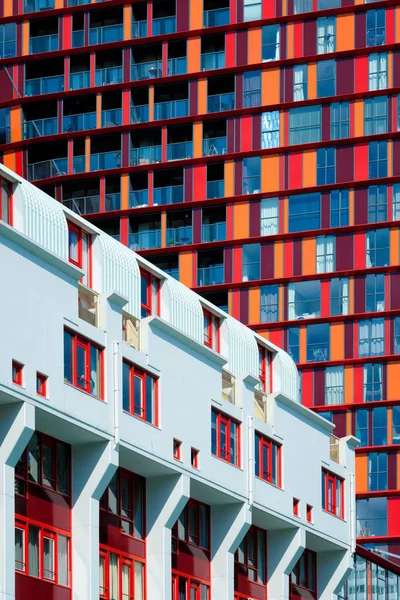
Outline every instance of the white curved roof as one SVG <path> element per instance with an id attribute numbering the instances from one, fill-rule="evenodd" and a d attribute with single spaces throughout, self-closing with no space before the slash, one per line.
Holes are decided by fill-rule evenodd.
<path id="1" fill-rule="evenodd" d="M 243 324 L 227 314 L 226 322 L 229 333 L 228 363 L 227 367 L 234 375 L 241 376 L 253 375 L 254 377 L 258 378 L 259 367 L 258 362 L 258 349 L 254 333 Z"/>
<path id="2" fill-rule="evenodd" d="M 168 275 L 166 282 L 170 297 L 170 303 L 169 320 L 172 325 L 197 341 L 203 344 L 203 314 L 202 309 L 198 295 L 188 288 L 173 278 Z"/>
<path id="3" fill-rule="evenodd" d="M 299 377 L 297 368 L 295 363 L 289 354 L 268 340 L 257 334 L 254 334 L 257 341 L 268 349 L 275 353 L 274 362 L 278 360 L 279 366 L 278 373 L 280 378 L 274 377 L 273 386 L 273 393 L 280 392 L 287 397 L 299 403 Z"/>

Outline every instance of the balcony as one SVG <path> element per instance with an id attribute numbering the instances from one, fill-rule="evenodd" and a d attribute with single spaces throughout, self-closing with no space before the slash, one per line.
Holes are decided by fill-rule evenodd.
<path id="1" fill-rule="evenodd" d="M 172 204 L 179 203 L 184 201 L 184 185 L 176 185 L 174 186 L 158 187 L 154 188 L 153 193 L 153 205 L 159 205 Z"/>
<path id="2" fill-rule="evenodd" d="M 123 40 L 123 23 L 94 28 L 89 28 L 89 44 L 91 45 L 107 43 L 115 42 Z"/>
<path id="3" fill-rule="evenodd" d="M 207 199 L 219 198 L 224 196 L 224 180 L 219 180 L 217 181 L 211 181 L 207 182 Z"/>
<path id="4" fill-rule="evenodd" d="M 106 212 L 111 211 L 116 211 L 121 209 L 121 196 L 119 192 L 115 192 L 117 193 L 106 193 L 105 198 L 105 210 Z"/>
<path id="5" fill-rule="evenodd" d="M 133 233 L 128 236 L 128 244 L 131 250 L 135 250 L 134 251 L 161 247 L 161 230 L 160 229 L 156 230 L 152 230 Z"/>
<path id="6" fill-rule="evenodd" d="M 58 121 L 56 116 L 51 118 L 39 119 L 27 121 L 24 124 L 24 139 L 29 139 L 44 136 L 57 134 L 58 126 Z"/>
<path id="7" fill-rule="evenodd" d="M 90 87 L 90 71 L 79 71 L 81 72 L 70 73 L 70 89 L 75 90 Z"/>
<path id="8" fill-rule="evenodd" d="M 91 154 L 90 159 L 90 170 L 93 171 L 108 169 L 121 168 L 121 151 L 109 151 L 95 154 Z"/>
<path id="9" fill-rule="evenodd" d="M 77 6 L 86 4 L 90 3 L 90 0 L 67 0 L 67 6 Z"/>
<path id="10" fill-rule="evenodd" d="M 29 49 L 30 54 L 34 54 L 38 53 L 55 51 L 58 50 L 58 33 L 54 33 L 56 34 L 38 36 L 30 38 Z"/>
<path id="11" fill-rule="evenodd" d="M 83 155 L 73 156 L 73 173 L 84 173 L 86 170 L 86 163 L 85 156 Z"/>
<path id="12" fill-rule="evenodd" d="M 267 395 L 261 391 L 255 388 L 254 393 L 254 414 L 255 418 L 264 422 L 267 423 L 268 416 Z"/>
<path id="13" fill-rule="evenodd" d="M 229 110 L 234 110 L 235 106 L 235 95 L 232 91 L 231 93 L 227 93 L 214 95 L 209 95 L 207 101 L 207 109 L 208 113 L 228 111 Z"/>
<path id="14" fill-rule="evenodd" d="M 24 13 L 37 12 L 54 9 L 54 0 L 24 0 Z"/>
<path id="15" fill-rule="evenodd" d="M 80 215 L 96 213 L 100 212 L 100 195 L 95 195 L 93 196 L 88 196 L 69 199 L 62 201 L 62 204 L 71 210 Z"/>
<path id="16" fill-rule="evenodd" d="M 169 76 L 173 76 L 187 73 L 187 59 L 184 55 L 184 57 L 169 58 L 167 62 L 167 73 Z"/>
<path id="17" fill-rule="evenodd" d="M 203 140 L 203 156 L 207 156 L 225 154 L 227 147 L 227 137 L 216 137 L 214 138 L 210 138 Z"/>
<path id="18" fill-rule="evenodd" d="M 58 75 L 54 76 L 26 80 L 25 85 L 25 96 L 34 96 L 42 94 L 46 94 L 57 93 L 63 91 L 64 87 L 64 75 Z"/>
<path id="19" fill-rule="evenodd" d="M 108 110 L 102 110 L 102 127 L 120 126 L 122 123 L 122 109 L 112 109 Z"/>
<path id="20" fill-rule="evenodd" d="M 132 22 L 132 39 L 148 37 L 147 36 L 147 21 L 136 21 Z"/>
<path id="21" fill-rule="evenodd" d="M 133 190 L 129 192 L 129 208 L 136 208 L 140 206 L 147 206 L 148 204 L 148 191 L 147 189 L 144 189 L 140 190 Z"/>
<path id="22" fill-rule="evenodd" d="M 132 148 L 130 152 L 130 166 L 136 166 L 146 164 L 156 163 L 161 162 L 161 158 L 162 154 L 161 149 L 161 144 L 156 146 L 152 146 L 136 148 Z"/>
<path id="23" fill-rule="evenodd" d="M 222 399 L 234 405 L 236 404 L 235 389 L 235 377 L 223 369 L 222 372 Z"/>
<path id="24" fill-rule="evenodd" d="M 84 113 L 73 115 L 67 115 L 63 117 L 63 132 L 69 132 L 89 130 L 96 128 L 96 112 L 90 112 L 88 113 Z"/>
<path id="25" fill-rule="evenodd" d="M 153 18 L 152 25 L 152 31 L 153 35 L 163 35 L 172 33 L 176 32 L 176 16 L 166 16 L 168 17 L 157 18 Z"/>
<path id="26" fill-rule="evenodd" d="M 188 100 L 185 99 L 171 101 L 155 103 L 154 106 L 154 119 L 157 120 L 175 118 L 183 117 L 188 116 L 189 108 Z"/>
<path id="27" fill-rule="evenodd" d="M 192 141 L 187 141 L 185 142 L 181 142 L 171 143 L 167 144 L 167 161 L 181 160 L 193 157 L 192 156 Z"/>
<path id="28" fill-rule="evenodd" d="M 149 118 L 149 106 L 147 105 L 141 105 L 137 106 L 132 106 L 131 109 L 131 122 L 132 124 L 144 122 L 148 122 Z"/>
<path id="29" fill-rule="evenodd" d="M 192 243 L 192 226 L 191 225 L 187 226 L 183 226 L 174 228 L 167 228 L 167 246 L 175 246 L 184 245 Z"/>
<path id="30" fill-rule="evenodd" d="M 226 239 L 226 222 L 219 222 L 217 223 L 206 224 L 202 226 L 202 242 L 212 242 L 221 241 Z"/>
<path id="31" fill-rule="evenodd" d="M 95 82 L 96 86 L 106 85 L 113 84 L 121 83 L 123 76 L 122 66 L 112 66 L 114 67 L 109 67 L 98 69 L 96 69 L 95 76 Z"/>
<path id="32" fill-rule="evenodd" d="M 157 60 L 153 61 L 133 64 L 131 68 L 131 80 L 143 80 L 157 78 L 162 77 L 162 60 Z"/>
<path id="33" fill-rule="evenodd" d="M 85 321 L 93 326 L 98 327 L 98 295 L 92 290 L 81 284 L 78 284 L 78 316 Z"/>
<path id="34" fill-rule="evenodd" d="M 204 11 L 204 27 L 212 27 L 225 25 L 229 24 L 230 20 L 229 8 L 219 8 L 221 9 L 216 9 Z"/>
<path id="35" fill-rule="evenodd" d="M 73 48 L 77 47 L 81 47 L 84 46 L 84 30 L 74 30 L 76 31 L 72 31 L 72 46 Z"/>
<path id="36" fill-rule="evenodd" d="M 217 264 L 206 267 L 198 268 L 197 286 L 201 286 L 219 284 L 224 282 L 224 268 L 223 264 Z"/>
<path id="37" fill-rule="evenodd" d="M 201 70 L 204 71 L 211 70 L 220 69 L 225 67 L 225 51 L 221 51 L 217 52 L 213 52 L 205 53 L 201 55 Z"/>
<path id="38" fill-rule="evenodd" d="M 340 462 L 339 450 L 340 446 L 340 439 L 335 436 L 331 434 L 330 437 L 330 460 L 339 464 Z"/>
<path id="39" fill-rule="evenodd" d="M 56 158 L 54 159 L 48 160 L 35 163 L 28 165 L 28 179 L 31 181 L 48 178 L 67 174 L 68 168 L 68 158 Z"/>

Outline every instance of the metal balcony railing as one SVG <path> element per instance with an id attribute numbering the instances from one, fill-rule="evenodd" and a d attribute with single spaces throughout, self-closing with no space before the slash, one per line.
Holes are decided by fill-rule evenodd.
<path id="1" fill-rule="evenodd" d="M 137 350 L 140 350 L 140 320 L 137 318 L 122 310 L 122 339 Z"/>
<path id="2" fill-rule="evenodd" d="M 84 30 L 76 30 L 72 31 L 72 47 L 80 47 L 84 46 Z"/>
<path id="3" fill-rule="evenodd" d="M 37 12 L 54 9 L 54 0 L 24 0 L 24 6 L 23 4 L 24 13 L 33 12 Z"/>
<path id="4" fill-rule="evenodd" d="M 157 120 L 175 118 L 183 117 L 188 116 L 189 112 L 189 105 L 187 99 L 183 99 L 179 100 L 156 103 L 154 105 L 154 119 Z"/>
<path id="5" fill-rule="evenodd" d="M 153 191 L 153 204 L 156 205 L 172 204 L 176 203 L 183 202 L 184 198 L 184 185 L 177 185 L 176 186 L 156 187 Z"/>
<path id="6" fill-rule="evenodd" d="M 204 11 L 204 27 L 209 27 L 220 26 L 229 24 L 229 8 L 219 8 L 221 9 L 216 9 Z"/>
<path id="7" fill-rule="evenodd" d="M 175 57 L 173 58 L 169 58 L 167 62 L 167 72 L 169 76 L 177 75 L 182 74 L 187 74 L 187 57 Z"/>
<path id="8" fill-rule="evenodd" d="M 78 316 L 85 321 L 93 326 L 98 327 L 98 295 L 92 290 L 81 284 L 78 284 Z"/>
<path id="9" fill-rule="evenodd" d="M 25 96 L 31 96 L 45 94 L 55 93 L 63 91 L 64 87 L 64 75 L 58 75 L 54 76 L 46 77 L 41 78 L 29 79 L 25 81 Z"/>
<path id="10" fill-rule="evenodd" d="M 219 222 L 217 223 L 206 224 L 202 226 L 202 242 L 210 242 L 221 241 L 226 239 L 226 222 Z"/>
<path id="11" fill-rule="evenodd" d="M 79 155 L 73 157 L 73 173 L 82 173 L 86 171 L 86 162 L 85 155 Z"/>
<path id="12" fill-rule="evenodd" d="M 95 195 L 62 200 L 62 204 L 75 212 L 80 215 L 95 213 L 100 212 L 100 195 Z"/>
<path id="13" fill-rule="evenodd" d="M 132 39 L 146 37 L 148 29 L 147 28 L 147 21 L 133 21 L 132 24 Z"/>
<path id="14" fill-rule="evenodd" d="M 147 188 L 142 190 L 133 190 L 129 192 L 129 208 L 135 208 L 141 206 L 147 206 L 148 204 L 148 192 Z"/>
<path id="15" fill-rule="evenodd" d="M 254 393 L 254 417 L 264 422 L 268 422 L 268 416 L 267 395 L 261 391 L 255 388 Z"/>
<path id="16" fill-rule="evenodd" d="M 102 127 L 120 126 L 122 123 L 122 109 L 117 109 L 102 110 Z"/>
<path id="17" fill-rule="evenodd" d="M 67 174 L 68 168 L 68 158 L 57 158 L 52 160 L 41 161 L 36 163 L 28 164 L 28 179 L 31 181 Z"/>
<path id="18" fill-rule="evenodd" d="M 51 118 L 37 119 L 36 120 L 26 121 L 24 124 L 24 138 L 27 139 L 44 136 L 57 134 L 58 122 L 56 117 Z"/>
<path id="19" fill-rule="evenodd" d="M 31 37 L 29 47 L 30 50 L 30 54 L 34 54 L 38 53 L 55 51 L 58 50 L 58 33 L 53 34 Z"/>
<path id="20" fill-rule="evenodd" d="M 225 154 L 227 151 L 227 139 L 225 135 L 221 137 L 209 138 L 203 140 L 203 155 L 206 156 Z"/>
<path id="21" fill-rule="evenodd" d="M 163 35 L 173 33 L 176 31 L 176 16 L 166 16 L 168 17 L 157 18 L 153 18 L 152 25 L 152 31 L 153 35 Z"/>
<path id="22" fill-rule="evenodd" d="M 188 158 L 192 158 L 192 141 L 181 142 L 171 143 L 167 144 L 167 161 L 180 160 L 186 159 Z"/>
<path id="23" fill-rule="evenodd" d="M 120 210 L 121 206 L 121 194 L 119 193 L 113 193 L 111 194 L 109 193 L 105 195 L 105 211 L 111 211 Z"/>
<path id="24" fill-rule="evenodd" d="M 96 128 L 96 112 L 87 112 L 89 113 L 84 113 L 72 115 L 67 115 L 63 117 L 63 131 L 66 132 L 80 131 L 94 129 Z"/>
<path id="25" fill-rule="evenodd" d="M 231 93 L 227 93 L 214 95 L 209 95 L 207 101 L 207 109 L 209 113 L 216 112 L 221 112 L 229 110 L 233 110 L 235 107 L 235 95 L 232 91 Z"/>
<path id="26" fill-rule="evenodd" d="M 131 106 L 131 123 L 135 123 L 148 122 L 149 118 L 149 106 L 147 105 L 141 105 L 137 106 Z"/>
<path id="27" fill-rule="evenodd" d="M 192 243 L 192 225 L 188 226 L 185 226 L 173 228 L 167 228 L 167 246 L 174 246 L 183 245 L 187 244 Z"/>
<path id="28" fill-rule="evenodd" d="M 224 196 L 224 180 L 215 180 L 217 181 L 213 181 L 207 182 L 207 199 L 219 198 Z"/>
<path id="29" fill-rule="evenodd" d="M 79 89 L 86 88 L 90 87 L 90 71 L 79 71 L 81 72 L 70 73 L 70 89 L 73 90 Z"/>
<path id="30" fill-rule="evenodd" d="M 162 60 L 156 60 L 154 61 L 138 63 L 133 64 L 131 68 L 131 80 L 142 80 L 155 78 L 162 77 Z"/>
<path id="31" fill-rule="evenodd" d="M 120 41 L 123 40 L 123 23 L 94 28 L 89 28 L 89 43 L 90 45 L 107 43 Z"/>
<path id="32" fill-rule="evenodd" d="M 122 82 L 122 74 L 123 76 L 122 66 L 111 66 L 113 67 L 108 67 L 96 69 L 95 76 L 95 83 L 97 86 L 113 84 L 120 83 Z"/>
<path id="33" fill-rule="evenodd" d="M 198 268 L 198 280 L 197 284 L 200 286 L 210 285 L 222 283 L 224 282 L 224 265 L 219 264 L 201 268 L 202 267 Z"/>
<path id="34" fill-rule="evenodd" d="M 225 51 L 219 51 L 215 52 L 205 53 L 201 55 L 201 68 L 204 72 L 204 70 L 211 70 L 223 68 L 225 67 Z"/>
<path id="35" fill-rule="evenodd" d="M 153 248 L 157 248 L 161 247 L 161 229 L 153 230 L 143 231 L 131 234 L 128 237 L 128 244 L 130 248 L 135 251 Z"/>
<path id="36" fill-rule="evenodd" d="M 111 151 L 107 152 L 99 153 L 95 154 L 91 154 L 90 159 L 90 170 L 92 171 L 117 168 L 121 167 L 121 151 Z"/>
<path id="37" fill-rule="evenodd" d="M 161 156 L 162 154 L 161 149 L 161 145 L 157 146 L 152 146 L 146 147 L 132 148 L 130 152 L 130 165 L 135 166 L 145 164 L 156 163 L 161 162 Z"/>

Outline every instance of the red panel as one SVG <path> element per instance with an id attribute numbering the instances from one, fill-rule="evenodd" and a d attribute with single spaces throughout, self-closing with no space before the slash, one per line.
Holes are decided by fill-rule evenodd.
<path id="1" fill-rule="evenodd" d="M 369 84 L 368 79 L 368 55 L 364 56 L 357 56 L 355 59 L 355 92 L 363 92 L 368 91 Z"/>
<path id="2" fill-rule="evenodd" d="M 28 493 L 27 498 L 15 495 L 15 512 L 20 515 L 39 522 L 43 524 L 67 531 L 71 531 L 70 514 L 70 506 L 67 498 L 60 494 L 56 493 L 49 489 L 34 484 L 28 483 Z"/>
<path id="3" fill-rule="evenodd" d="M 303 56 L 303 24 L 302 22 L 298 22 L 294 24 L 294 58 L 298 58 Z"/>
<path id="4" fill-rule="evenodd" d="M 121 220 L 120 225 L 120 229 L 121 243 L 127 246 L 128 244 L 128 229 L 129 221 L 128 217 L 122 217 Z"/>
<path id="5" fill-rule="evenodd" d="M 302 370 L 302 404 L 310 408 L 313 406 L 313 370 Z"/>
<path id="6" fill-rule="evenodd" d="M 241 125 L 241 151 L 249 151 L 253 149 L 252 146 L 252 116 L 245 116 L 240 119 Z"/>
<path id="7" fill-rule="evenodd" d="M 289 188 L 301 188 L 303 184 L 303 175 L 302 171 L 303 169 L 303 157 L 302 153 L 298 152 L 299 153 L 291 153 L 289 156 Z"/>
<path id="8" fill-rule="evenodd" d="M 178 541 L 179 547 L 179 553 L 172 556 L 172 568 L 180 572 L 206 581 L 210 581 L 210 560 L 207 552 L 195 546 L 180 540 Z"/>
<path id="9" fill-rule="evenodd" d="M 292 241 L 284 241 L 283 245 L 284 247 L 284 277 L 291 277 L 293 274 L 293 259 L 292 261 L 293 253 L 293 245 Z"/>
<path id="10" fill-rule="evenodd" d="M 120 524 L 120 520 L 118 516 L 107 512 L 103 510 L 100 510 L 100 528 L 99 532 L 100 540 L 100 544 L 109 546 L 120 552 L 129 554 L 140 558 L 145 559 L 146 553 L 145 542 L 142 541 L 121 533 Z"/>
<path id="11" fill-rule="evenodd" d="M 193 200 L 205 200 L 206 196 L 207 168 L 206 165 L 195 165 L 193 168 L 193 177 L 194 181 L 193 190 Z"/>
<path id="12" fill-rule="evenodd" d="M 235 34 L 234 32 L 230 32 L 226 34 L 225 39 L 225 47 L 226 63 L 226 67 L 234 67 L 235 65 Z"/>
<path id="13" fill-rule="evenodd" d="M 46 581 L 16 573 L 15 583 L 16 587 L 16 600 L 26 600 L 30 599 L 39 600 L 71 600 L 71 591 L 70 589 L 58 586 Z"/>
<path id="14" fill-rule="evenodd" d="M 328 280 L 324 280 L 322 281 L 321 282 L 321 317 L 325 317 L 330 315 L 330 281 Z"/>
<path id="15" fill-rule="evenodd" d="M 366 240 L 364 232 L 356 232 L 354 235 L 354 269 L 360 269 L 365 268 L 366 260 Z"/>
<path id="16" fill-rule="evenodd" d="M 96 61 L 96 57 L 95 53 L 91 53 L 90 56 L 90 85 L 91 87 L 95 87 L 95 77 Z"/>
<path id="17" fill-rule="evenodd" d="M 263 19 L 267 18 L 271 18 L 275 16 L 274 3 L 273 1 L 269 1 L 267 2 L 263 2 L 262 5 L 262 17 Z"/>
<path id="18" fill-rule="evenodd" d="M 72 28 L 72 15 L 65 15 L 63 21 L 64 26 L 63 27 L 63 49 L 67 49 L 71 48 Z"/>
<path id="19" fill-rule="evenodd" d="M 267 600 L 267 590 L 266 586 L 258 584 L 254 582 L 248 580 L 245 566 L 235 562 L 235 583 L 234 588 L 236 592 L 241 594 L 247 598 L 253 598 L 256 600 Z"/>
<path id="20" fill-rule="evenodd" d="M 395 23 L 394 14 L 394 7 L 388 7 L 386 10 L 386 44 L 390 44 L 394 43 L 394 21 Z"/>
<path id="21" fill-rule="evenodd" d="M 400 498 L 388 498 L 388 536 L 400 536 Z"/>
<path id="22" fill-rule="evenodd" d="M 239 307 L 240 303 L 239 290 L 234 290 L 232 293 L 232 308 L 233 312 L 232 316 L 238 320 L 239 320 Z"/>
<path id="23" fill-rule="evenodd" d="M 238 282 L 242 281 L 242 247 L 234 247 L 233 250 L 234 272 L 234 282 Z"/>
<path id="24" fill-rule="evenodd" d="M 353 384 L 354 402 L 356 403 L 363 403 L 363 369 L 362 365 L 358 365 L 354 367 L 354 386 Z"/>
<path id="25" fill-rule="evenodd" d="M 270 336 L 269 338 L 271 342 L 282 348 L 284 347 L 283 332 L 283 330 L 279 329 L 275 329 L 270 331 Z"/>
<path id="26" fill-rule="evenodd" d="M 354 164 L 355 162 L 355 179 L 356 181 L 360 180 L 364 180 L 368 179 L 368 145 L 366 144 L 355 145 L 354 151 L 355 157 Z"/>

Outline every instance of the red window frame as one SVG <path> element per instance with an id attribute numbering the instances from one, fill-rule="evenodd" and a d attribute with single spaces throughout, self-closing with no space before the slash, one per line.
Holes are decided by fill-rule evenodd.
<path id="1" fill-rule="evenodd" d="M 17 361 L 13 360 L 12 363 L 12 382 L 16 384 L 17 385 L 22 386 L 23 384 L 23 365 Z"/>
<path id="2" fill-rule="evenodd" d="M 316 595 L 317 589 L 317 556 L 315 552 L 305 549 L 303 553 L 290 574 L 290 584 L 307 590 L 315 598 L 318 596 Z"/>
<path id="3" fill-rule="evenodd" d="M 271 353 L 262 345 L 258 344 L 259 362 L 259 372 L 260 388 L 262 392 L 267 393 L 272 393 L 272 378 L 273 374 L 272 363 L 272 357 Z"/>
<path id="4" fill-rule="evenodd" d="M 251 526 L 245 537 L 243 539 L 235 553 L 235 563 L 241 565 L 245 568 L 248 581 L 267 586 L 267 531 L 255 526 Z M 262 551 L 262 570 L 259 562 L 259 549 L 260 539 L 261 537 Z M 243 560 L 240 560 L 241 555 L 243 555 Z M 262 574 L 262 578 L 260 574 L 260 570 Z"/>
<path id="5" fill-rule="evenodd" d="M 99 600 L 111 600 L 110 593 L 110 556 L 114 554 L 117 558 L 118 580 L 118 596 L 119 600 L 133 600 L 135 597 L 135 563 L 140 563 L 142 566 L 142 581 L 143 597 L 146 598 L 146 564 L 143 559 L 133 555 L 121 552 L 109 547 L 100 544 L 99 555 L 99 563 L 102 558 L 104 562 L 104 586 L 100 586 L 100 579 L 99 582 Z M 122 579 L 122 570 L 123 566 L 129 566 L 130 570 L 130 577 L 129 594 L 123 594 Z"/>
<path id="6" fill-rule="evenodd" d="M 13 184 L 9 181 L 3 177 L 0 177 L 1 186 L 0 187 L 0 219 L 6 223 L 11 226 L 13 225 Z M 4 200 L 3 193 L 5 191 L 7 197 Z M 7 207 L 4 211 L 4 205 L 6 201 Z M 4 189 L 3 184 L 9 188 L 6 190 Z"/>
<path id="7" fill-rule="evenodd" d="M 37 372 L 36 375 L 36 393 L 41 396 L 43 397 L 47 397 L 47 376 L 41 373 Z"/>
<path id="8" fill-rule="evenodd" d="M 306 518 L 308 522 L 312 523 L 313 521 L 313 508 L 311 505 L 307 504 L 306 507 Z"/>
<path id="9" fill-rule="evenodd" d="M 140 267 L 141 285 L 141 318 L 145 318 L 151 316 L 160 316 L 160 280 L 151 273 Z"/>
<path id="10" fill-rule="evenodd" d="M 293 513 L 295 516 L 299 516 L 300 502 L 300 500 L 296 498 L 293 498 Z"/>
<path id="11" fill-rule="evenodd" d="M 114 475 L 110 483 L 107 487 L 100 501 L 100 509 L 111 514 L 117 514 L 120 519 L 120 531 L 123 535 L 143 541 L 145 541 L 146 537 L 145 504 L 146 504 L 146 480 L 141 476 L 120 467 Z M 139 532 L 139 523 L 135 521 L 135 516 L 139 514 L 137 507 L 135 503 L 137 497 L 135 488 L 139 488 L 141 508 L 140 515 L 141 534 L 136 536 L 135 529 Z M 114 491 L 114 497 L 116 494 L 116 512 L 112 507 L 110 500 L 111 490 L 111 486 L 115 486 Z M 129 506 L 123 505 L 123 500 L 124 496 L 129 498 Z M 124 483 L 128 489 L 128 494 L 123 494 Z"/>
<path id="12" fill-rule="evenodd" d="M 201 586 L 203 586 L 207 589 L 206 600 L 209 600 L 210 596 L 210 582 L 205 580 L 201 580 L 179 572 L 174 570 L 172 573 L 172 600 L 181 600 L 180 589 L 183 585 L 185 589 L 185 598 L 192 600 L 203 600 L 204 596 L 201 595 Z"/>
<path id="13" fill-rule="evenodd" d="M 173 546 L 177 552 L 179 547 L 178 540 L 180 540 L 208 552 L 210 551 L 210 507 L 206 504 L 191 498 L 190 498 L 178 519 L 172 529 L 172 536 Z M 205 535 L 205 544 L 201 543 Z"/>
<path id="14" fill-rule="evenodd" d="M 104 379 L 104 349 L 95 343 L 81 336 L 66 327 L 64 330 L 64 345 L 66 342 L 65 336 L 68 335 L 71 337 L 70 348 L 71 352 L 70 361 L 70 371 L 67 377 L 65 375 L 66 371 L 64 365 L 64 382 L 103 401 Z M 92 392 L 91 387 L 91 349 L 94 348 L 99 352 L 99 359 L 97 379 L 97 384 L 99 388 L 99 392 L 97 395 Z M 79 377 L 78 372 L 78 350 L 80 349 L 84 355 L 85 369 L 85 373 Z"/>
<path id="15" fill-rule="evenodd" d="M 338 476 L 324 469 L 322 471 L 322 508 L 327 512 L 344 520 L 344 480 Z"/>
<path id="16" fill-rule="evenodd" d="M 84 260 L 83 237 L 87 236 L 87 254 L 86 258 L 87 268 L 85 274 L 80 281 L 85 285 L 90 288 L 92 287 L 92 236 L 85 230 L 74 223 L 68 221 L 68 254 L 69 262 L 85 270 Z M 71 255 L 71 234 L 75 235 L 77 239 L 77 261 Z"/>
<path id="17" fill-rule="evenodd" d="M 199 450 L 195 449 L 196 448 L 191 448 L 191 466 L 196 469 L 200 468 L 199 467 Z"/>
<path id="18" fill-rule="evenodd" d="M 15 572 L 22 575 L 45 581 L 54 585 L 71 588 L 71 536 L 69 532 L 51 527 L 30 519 L 22 519 L 19 517 L 15 519 L 15 529 L 20 529 L 23 533 L 23 563 L 16 559 L 15 564 L 19 564 L 21 568 L 15 568 Z M 29 574 L 29 527 L 38 529 L 38 552 L 39 556 L 38 567 L 38 575 Z M 67 539 L 67 584 L 59 583 L 59 571 L 58 567 L 59 559 L 58 547 L 60 535 Z M 53 547 L 53 559 L 54 571 L 45 570 L 43 559 L 44 553 L 44 539 L 52 539 Z M 45 576 L 46 572 L 48 574 L 52 573 L 53 577 Z"/>
<path id="19" fill-rule="evenodd" d="M 123 380 L 123 410 L 131 415 L 158 427 L 158 378 L 126 360 L 123 360 L 123 369 L 124 373 Z M 153 387 L 153 397 L 152 410 L 150 414 L 147 402 L 147 387 L 149 384 L 149 379 L 152 383 Z M 135 382 L 140 381 L 140 391 L 141 397 L 138 403 L 135 393 Z M 125 388 L 126 378 L 128 381 L 128 386 L 127 395 Z"/>
<path id="20" fill-rule="evenodd" d="M 241 434 L 240 427 L 240 423 L 226 414 L 212 408 L 212 425 L 215 419 L 215 449 L 214 447 L 213 432 L 212 435 L 212 454 L 234 466 L 240 467 L 241 447 L 240 440 Z M 231 445 L 231 425 L 235 425 L 235 436 L 234 434 L 235 444 L 233 449 Z M 232 449 L 234 454 L 234 461 L 231 460 Z M 224 436 L 222 434 L 224 429 L 225 431 Z M 223 443 L 223 437 L 226 440 Z"/>
<path id="21" fill-rule="evenodd" d="M 256 462 L 255 467 L 256 471 L 255 473 L 257 477 L 269 483 L 278 487 L 281 487 L 281 470 L 282 460 L 281 456 L 282 452 L 282 445 L 276 442 L 256 431 L 255 434 L 255 444 Z M 276 457 L 276 462 L 275 469 L 273 463 L 274 457 Z M 275 477 L 273 476 L 275 470 Z"/>
<path id="22" fill-rule="evenodd" d="M 182 442 L 176 439 L 174 439 L 173 442 L 173 458 L 177 460 L 181 460 L 181 448 Z"/>
<path id="23" fill-rule="evenodd" d="M 204 345 L 216 351 L 216 352 L 220 352 L 220 327 L 221 321 L 219 317 L 215 315 L 207 309 L 203 308 L 203 317 Z"/>

